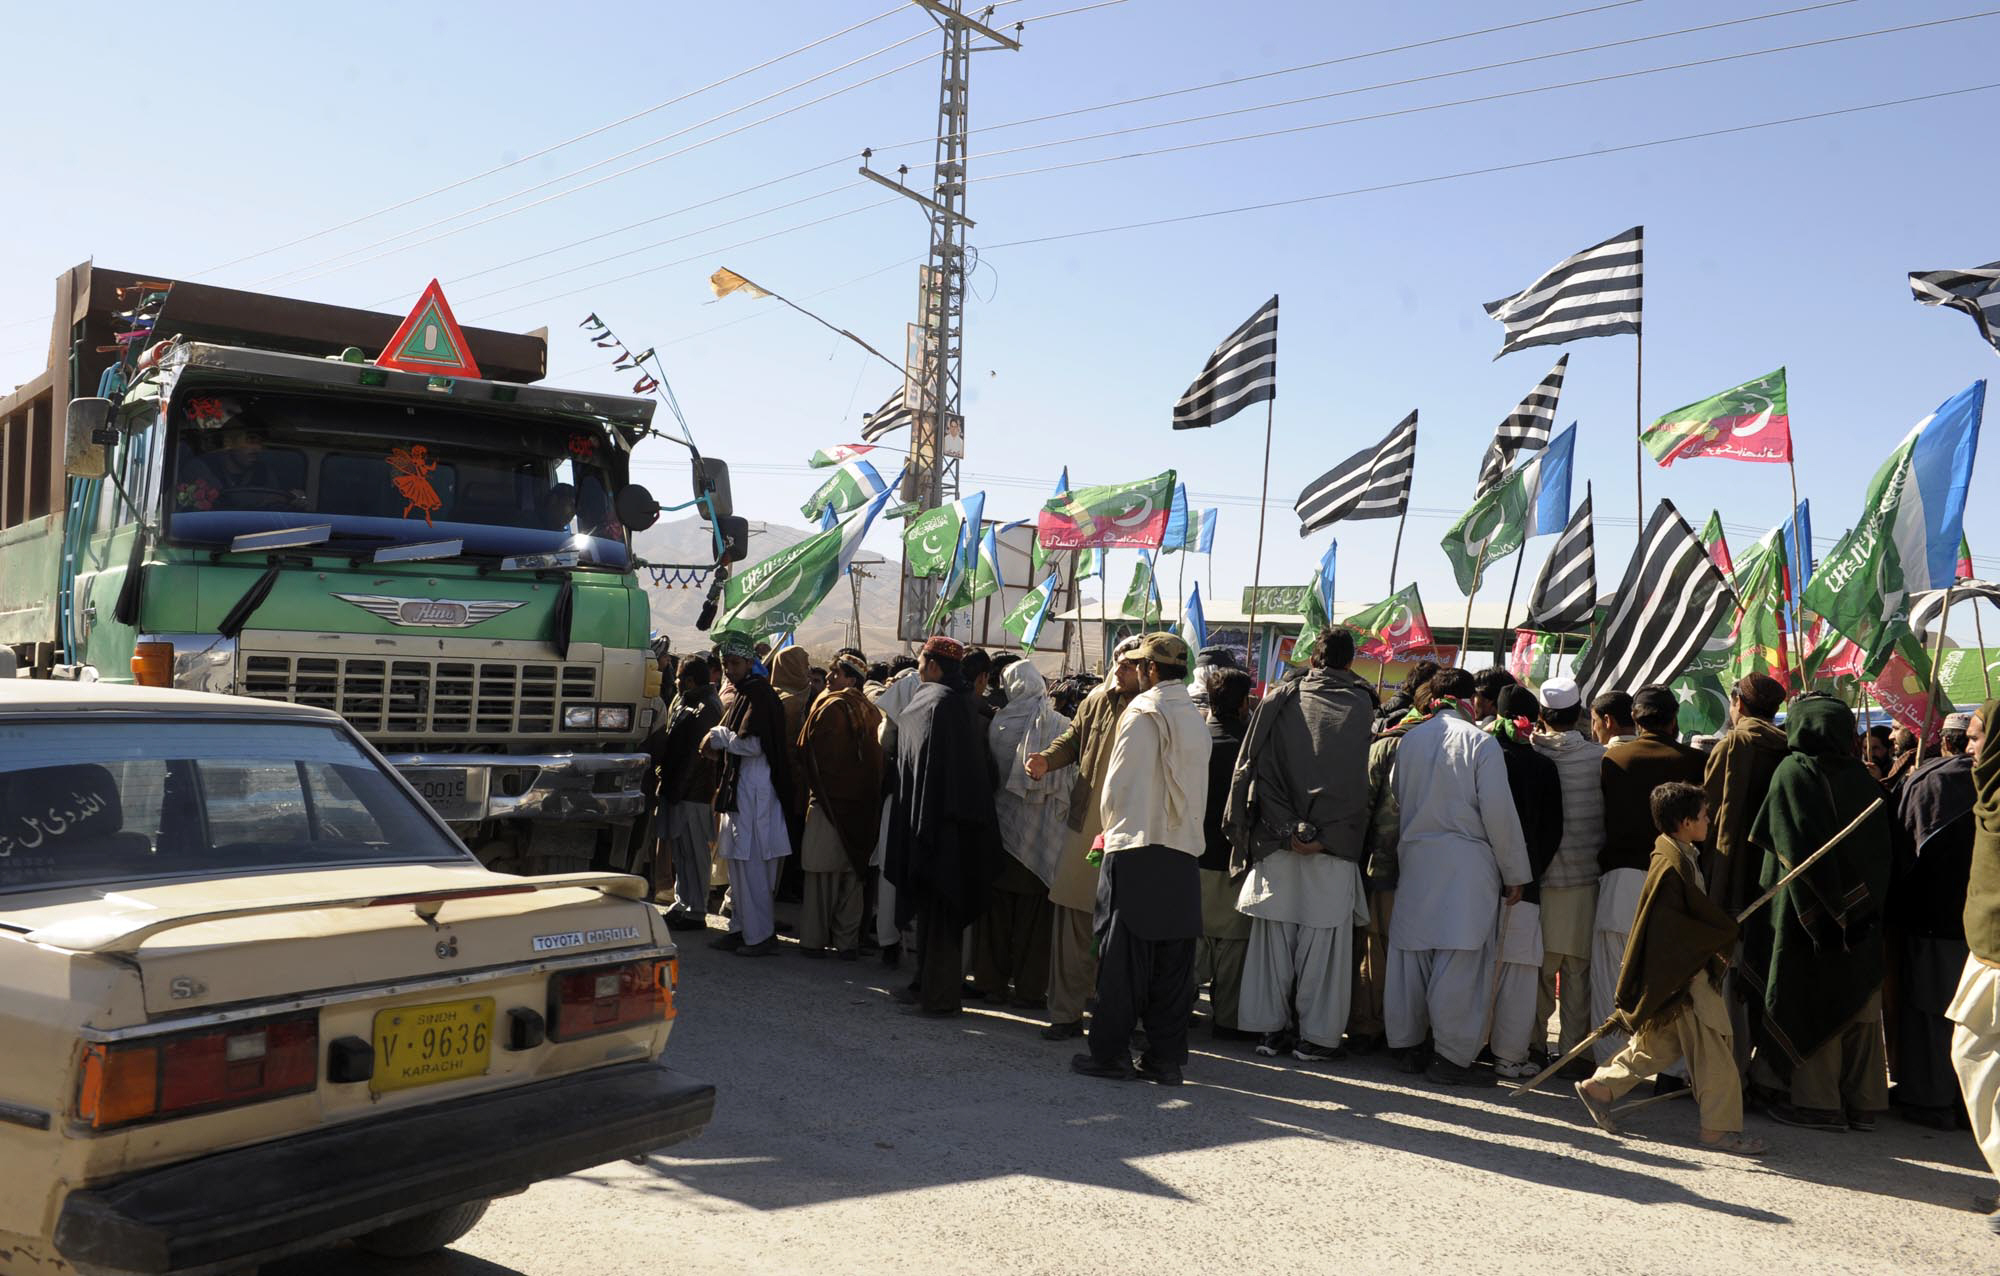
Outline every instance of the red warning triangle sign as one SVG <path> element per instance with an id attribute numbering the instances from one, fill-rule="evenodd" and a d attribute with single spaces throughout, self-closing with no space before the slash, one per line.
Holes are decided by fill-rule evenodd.
<path id="1" fill-rule="evenodd" d="M 442 375 L 480 377 L 481 373 L 437 280 L 432 279 L 415 306 L 375 360 L 377 365 L 412 372 Z"/>

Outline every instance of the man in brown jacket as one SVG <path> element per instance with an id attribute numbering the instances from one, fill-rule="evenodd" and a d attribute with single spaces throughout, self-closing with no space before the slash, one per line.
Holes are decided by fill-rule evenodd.
<path id="1" fill-rule="evenodd" d="M 1785 732 L 1773 721 L 1786 696 L 1784 686 L 1768 675 L 1750 674 L 1738 681 L 1732 691 L 1731 725 L 1708 756 L 1704 786 L 1713 812 L 1713 849 L 1703 857 L 1702 869 L 1711 898 L 1733 915 L 1757 896 L 1762 853 L 1749 845 L 1749 831 L 1770 787 L 1772 777 L 1788 751 Z"/>
<path id="2" fill-rule="evenodd" d="M 1091 948 L 1099 869 L 1086 858 L 1101 829 L 1097 797 L 1121 715 L 1140 689 L 1136 663 L 1129 658 L 1140 640 L 1135 636 L 1114 647 L 1112 672 L 1079 705 L 1069 727 L 1046 749 L 1028 758 L 1029 777 L 1038 780 L 1055 770 L 1074 764 L 1078 769 L 1069 804 L 1069 832 L 1049 895 L 1053 909 L 1048 1005 L 1051 1023 L 1040 1034 L 1053 1042 L 1081 1036 L 1084 1006 L 1096 983 L 1096 960 Z"/>
<path id="3" fill-rule="evenodd" d="M 1592 1016 L 1601 1024 L 1613 1011 L 1614 984 L 1658 838 L 1650 811 L 1650 796 L 1661 783 L 1703 784 L 1706 759 L 1703 754 L 1678 742 L 1678 701 L 1670 689 L 1655 684 L 1641 689 L 1632 698 L 1632 718 L 1639 735 L 1608 746 L 1601 764 L 1606 843 L 1598 861 L 1602 873 L 1593 932 Z M 1600 1063 L 1607 1061 L 1624 1043 L 1623 1034 L 1606 1034 L 1594 1047 Z"/>

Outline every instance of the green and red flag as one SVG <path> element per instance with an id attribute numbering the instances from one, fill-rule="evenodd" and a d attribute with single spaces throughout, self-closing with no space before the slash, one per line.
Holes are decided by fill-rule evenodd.
<path id="1" fill-rule="evenodd" d="M 1760 462 L 1789 462 L 1791 454 L 1785 371 L 1783 367 L 1770 374 L 1665 414 L 1642 430 L 1640 441 L 1662 467 L 1671 466 L 1676 460 L 1704 456 Z"/>
<path id="2" fill-rule="evenodd" d="M 1133 547 L 1157 549 L 1163 541 L 1171 511 L 1176 474 L 1171 469 L 1151 478 L 1128 483 L 1076 488 L 1049 498 L 1037 519 L 1039 543 L 1048 548 L 1088 548 Z"/>
<path id="3" fill-rule="evenodd" d="M 1712 511 L 1700 538 L 1711 560 L 1727 578 L 1734 570 L 1722 523 L 1718 511 Z"/>
<path id="4" fill-rule="evenodd" d="M 1958 551 L 1958 556 L 1954 574 L 1955 581 L 1965 581 L 1975 579 L 1975 573 L 1968 541 L 1962 534 Z"/>
<path id="5" fill-rule="evenodd" d="M 843 464 L 848 461 L 856 459 L 876 449 L 875 445 L 861 444 L 838 444 L 830 447 L 819 449 L 809 459 L 808 464 L 814 468 L 823 468 Z"/>
<path id="6" fill-rule="evenodd" d="M 1908 654 L 1900 648 L 1894 650 L 1870 686 L 1874 698 L 1897 724 L 1909 728 L 1930 748 L 1937 745 L 1944 717 L 1954 710 L 1947 696 L 1939 694 L 1934 701 L 1930 690 L 1929 661 L 1921 650 Z"/>
<path id="7" fill-rule="evenodd" d="M 1514 643 L 1507 660 L 1507 667 L 1520 683 L 1532 690 L 1539 690 L 1540 685 L 1549 677 L 1558 646 L 1558 635 L 1527 629 L 1517 629 Z"/>
<path id="8" fill-rule="evenodd" d="M 1345 618 L 1342 623 L 1357 634 L 1357 654 L 1384 662 L 1432 649 L 1434 641 L 1416 583 L 1412 583 L 1392 596 Z"/>

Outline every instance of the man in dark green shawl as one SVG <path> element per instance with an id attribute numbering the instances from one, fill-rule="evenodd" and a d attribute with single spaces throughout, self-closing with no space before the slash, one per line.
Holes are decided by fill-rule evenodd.
<path id="1" fill-rule="evenodd" d="M 1837 846 L 1745 923 L 1741 974 L 1753 1008 L 1761 1011 L 1753 1028 L 1760 1058 L 1789 1089 L 1789 1101 L 1772 1104 L 1769 1115 L 1784 1124 L 1823 1130 L 1871 1129 L 1887 1104 L 1881 1001 L 1884 972 L 1884 908 L 1892 864 L 1891 815 L 1886 803 Z M 1828 695 L 1806 695 L 1793 702 L 1787 719 L 1788 756 L 1779 764 L 1749 836 L 1764 855 L 1759 887 L 1766 890 L 1846 827 L 1884 792 L 1854 753 L 1854 717 L 1849 707 Z"/>

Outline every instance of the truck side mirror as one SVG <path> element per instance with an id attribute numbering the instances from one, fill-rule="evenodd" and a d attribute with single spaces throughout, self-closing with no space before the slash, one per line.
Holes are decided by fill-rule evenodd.
<path id="1" fill-rule="evenodd" d="M 661 512 L 659 503 L 643 485 L 631 484 L 619 489 L 614 501 L 615 510 L 619 520 L 628 531 L 635 532 L 647 530 L 657 522 Z"/>
<path id="2" fill-rule="evenodd" d="M 702 457 L 692 463 L 692 493 L 698 502 L 705 494 L 709 497 L 710 511 L 704 511 L 704 516 L 711 512 L 715 518 L 727 518 L 734 513 L 728 465 L 724 462 L 713 457 Z"/>
<path id="3" fill-rule="evenodd" d="M 85 479 L 102 479 L 109 468 L 109 445 L 116 441 L 116 433 L 109 424 L 112 405 L 108 398 L 93 397 L 72 399 L 68 404 L 65 431 L 65 470 L 68 476 Z"/>
<path id="4" fill-rule="evenodd" d="M 732 563 L 743 561 L 747 556 L 748 550 L 749 528 L 747 519 L 734 516 L 726 516 L 719 519 L 715 526 L 723 541 L 724 547 L 723 562 Z"/>

